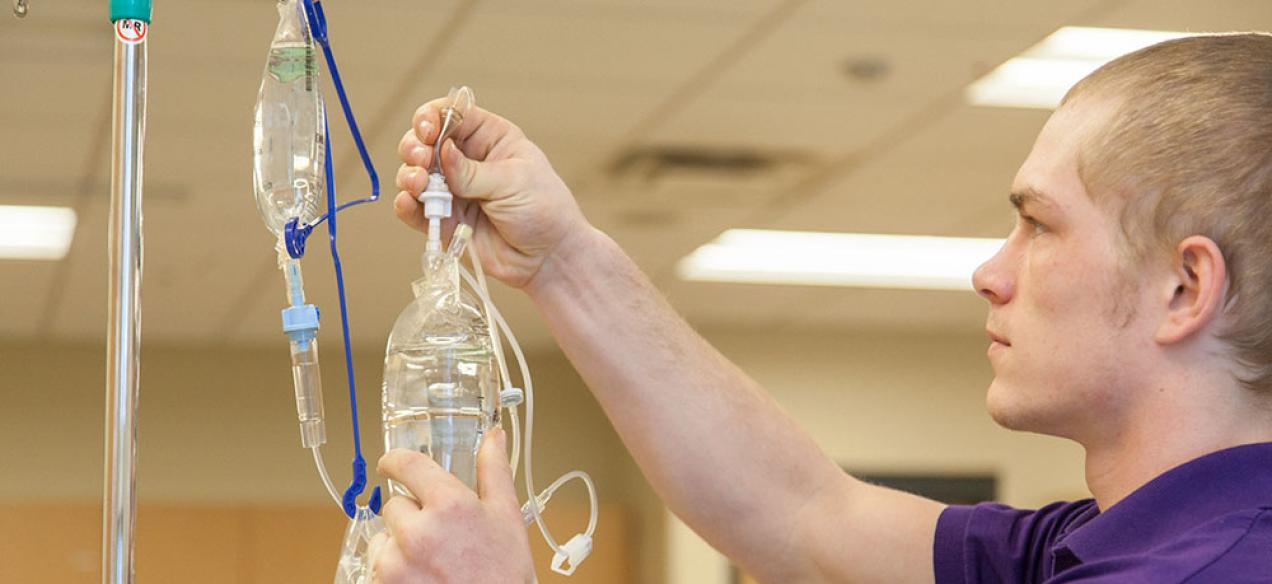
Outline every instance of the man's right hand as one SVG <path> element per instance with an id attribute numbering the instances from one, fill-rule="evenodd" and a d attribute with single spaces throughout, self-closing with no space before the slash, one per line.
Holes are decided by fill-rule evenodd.
<path id="1" fill-rule="evenodd" d="M 617 244 L 587 223 L 570 193 L 539 150 L 510 122 L 474 107 L 456 134 L 456 145 L 444 144 L 443 167 L 461 215 L 467 206 L 485 269 L 510 285 L 525 288 L 560 347 L 588 385 L 649 481 L 669 507 L 699 534 L 764 582 L 932 582 L 934 530 L 943 505 L 850 478 L 752 379 L 716 351 L 680 317 Z M 408 224 L 421 229 L 425 221 L 413 195 L 423 188 L 444 101 L 423 105 L 400 147 L 404 165 L 398 176 L 397 214 Z"/>
<path id="2" fill-rule="evenodd" d="M 593 232 L 568 189 L 539 148 L 527 139 L 523 132 L 508 120 L 474 106 L 466 113 L 462 124 L 442 148 L 442 168 L 452 194 L 456 196 L 454 216 L 443 223 L 443 239 L 447 239 L 461 216 L 475 230 L 474 241 L 486 272 L 510 286 L 526 289 L 566 246 L 579 244 Z M 436 99 L 420 107 L 414 115 L 412 126 L 399 143 L 399 155 L 404 163 L 398 171 L 396 183 L 401 190 L 394 203 L 395 214 L 408 225 L 423 232 L 428 226 L 416 197 L 426 185 L 440 124 L 440 110 L 446 106 L 445 99 Z"/>

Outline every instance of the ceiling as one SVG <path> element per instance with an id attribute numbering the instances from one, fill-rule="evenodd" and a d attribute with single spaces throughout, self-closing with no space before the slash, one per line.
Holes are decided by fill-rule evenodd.
<path id="1" fill-rule="evenodd" d="M 882 0 L 485 0 L 326 0 L 333 45 L 379 173 L 392 190 L 396 145 L 417 105 L 460 83 L 473 86 L 481 104 L 516 121 L 546 151 L 592 221 L 619 241 L 694 325 L 727 328 L 939 330 L 977 332 L 984 308 L 972 292 L 927 292 L 683 282 L 674 275 L 675 260 L 730 227 L 1001 237 L 1009 226 L 1008 184 L 1048 112 L 970 107 L 960 95 L 967 83 L 1065 24 L 1205 31 L 1272 28 L 1272 3 L 1262 0 L 988 0 L 895 2 Z M 278 310 L 286 303 L 270 240 L 252 202 L 250 160 L 252 108 L 276 17 L 272 0 L 158 0 L 149 39 L 149 109 L 145 174 L 144 338 L 146 342 L 255 344 L 280 341 Z M 80 221 L 70 255 L 58 262 L 0 260 L 0 340 L 100 342 L 106 329 L 112 37 L 104 0 L 32 0 L 28 19 L 0 18 L 0 204 L 67 205 L 78 210 Z M 382 344 L 418 270 L 421 236 L 398 226 L 386 201 L 341 213 L 341 246 L 355 342 Z M 651 182 L 613 177 L 610 170 L 625 152 L 648 146 L 743 149 L 777 153 L 800 162 L 780 175 L 750 178 L 678 177 Z M 304 265 L 309 297 L 333 316 L 336 304 L 325 237 L 313 239 Z M 340 198 L 362 196 L 369 189 L 341 122 L 332 117 Z M 528 345 L 551 342 L 524 296 L 501 289 L 495 297 Z M 853 63 L 876 75 L 852 76 Z"/>

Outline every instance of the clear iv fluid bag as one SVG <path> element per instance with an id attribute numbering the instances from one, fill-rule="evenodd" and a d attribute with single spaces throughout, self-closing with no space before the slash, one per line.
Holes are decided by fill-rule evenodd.
<path id="1" fill-rule="evenodd" d="M 489 326 L 479 307 L 479 302 L 459 287 L 457 255 L 464 243 L 452 242 L 450 253 L 436 254 L 426 262 L 426 276 L 414 283 L 416 299 L 398 316 L 387 345 L 383 389 L 383 424 L 386 449 L 405 448 L 425 453 L 471 488 L 476 486 L 476 456 L 485 432 L 497 422 L 499 381 Z M 408 494 L 398 485 L 389 483 L 394 494 Z"/>
<path id="2" fill-rule="evenodd" d="M 321 203 L 325 200 L 324 161 L 325 154 L 324 103 L 319 84 L 317 54 L 300 0 L 283 0 L 278 3 L 280 21 L 271 44 L 255 110 L 254 139 L 254 189 L 259 210 L 269 230 L 278 236 L 289 219 L 296 218 L 303 224 L 318 218 Z"/>
<path id="3" fill-rule="evenodd" d="M 346 530 L 333 584 L 370 584 L 373 569 L 370 545 L 373 539 L 385 530 L 384 522 L 367 507 L 359 507 Z"/>

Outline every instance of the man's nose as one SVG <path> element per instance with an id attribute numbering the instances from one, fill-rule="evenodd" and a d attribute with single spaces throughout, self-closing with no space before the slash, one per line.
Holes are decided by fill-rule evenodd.
<path id="1" fill-rule="evenodd" d="M 976 269 L 973 275 L 972 282 L 978 294 L 994 305 L 1007 304 L 1014 294 L 1014 275 L 1007 269 L 1004 254 L 1005 249 L 1000 249 L 996 254 Z"/>

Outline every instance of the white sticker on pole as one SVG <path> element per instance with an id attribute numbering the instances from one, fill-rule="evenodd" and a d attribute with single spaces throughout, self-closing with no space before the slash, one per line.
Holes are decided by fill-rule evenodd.
<path id="1" fill-rule="evenodd" d="M 115 30 L 117 39 L 126 44 L 136 44 L 142 42 L 146 37 L 148 26 L 146 22 L 140 20 L 130 19 L 122 19 L 115 22 Z"/>

